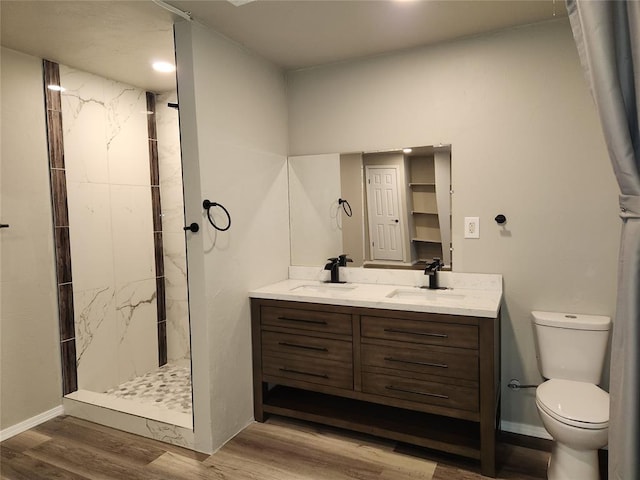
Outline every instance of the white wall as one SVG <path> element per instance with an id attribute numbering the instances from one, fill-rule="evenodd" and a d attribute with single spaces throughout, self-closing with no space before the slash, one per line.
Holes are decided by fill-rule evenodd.
<path id="1" fill-rule="evenodd" d="M 402 53 L 294 72 L 288 75 L 290 154 L 295 155 L 397 148 L 406 145 L 452 144 L 453 262 L 457 271 L 504 274 L 504 294 L 502 336 L 502 385 L 515 376 L 525 383 L 539 382 L 529 312 L 534 309 L 612 315 L 614 311 L 617 256 L 620 226 L 617 208 L 617 190 L 594 107 L 582 74 L 568 22 L 564 19 Z M 540 427 L 532 390 L 516 392 L 503 388 L 502 416 L 513 430 Z M 481 239 L 462 239 L 463 216 L 480 216 Z M 492 219 L 501 212 L 509 219 L 503 230 Z"/>
<path id="2" fill-rule="evenodd" d="M 1 53 L 1 91 L 0 222 L 10 224 L 10 228 L 0 230 L 0 331 L 1 339 L 0 430 L 4 430 L 28 419 L 60 406 L 62 396 L 58 321 L 51 204 L 41 60 L 3 47 Z"/>
<path id="3" fill-rule="evenodd" d="M 178 88 L 187 222 L 198 221 L 202 228 L 198 234 L 189 234 L 187 241 L 191 319 L 196 447 L 202 450 L 217 448 L 248 424 L 253 417 L 249 290 L 287 277 L 289 250 L 286 158 L 287 152 L 287 120 L 284 76 L 280 70 L 212 31 L 197 24 L 181 23 L 175 26 L 178 69 Z M 231 230 L 216 233 L 206 220 L 202 207 L 204 198 L 223 204 L 232 216 Z M 215 213 L 217 221 L 224 227 L 226 221 Z"/>

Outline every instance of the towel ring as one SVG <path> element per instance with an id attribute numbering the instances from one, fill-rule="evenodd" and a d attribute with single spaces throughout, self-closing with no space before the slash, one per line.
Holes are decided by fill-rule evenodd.
<path id="1" fill-rule="evenodd" d="M 221 204 L 214 202 L 212 202 L 207 199 L 203 200 L 203 208 L 206 209 L 208 219 L 210 223 L 216 230 L 221 231 L 225 231 L 229 229 L 231 225 L 231 217 L 227 209 Z M 222 228 L 216 225 L 210 214 L 210 209 L 213 207 L 218 207 L 223 210 L 227 217 L 228 223 L 226 227 Z"/>
<path id="2" fill-rule="evenodd" d="M 348 217 L 352 217 L 352 211 L 351 207 L 349 203 L 346 199 L 339 198 L 338 200 L 338 204 L 341 205 L 345 213 Z"/>

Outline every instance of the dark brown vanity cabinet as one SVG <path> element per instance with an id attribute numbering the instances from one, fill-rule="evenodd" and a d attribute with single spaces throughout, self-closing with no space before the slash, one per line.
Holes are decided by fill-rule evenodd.
<path id="1" fill-rule="evenodd" d="M 273 300 L 251 299 L 255 419 L 261 422 L 271 413 L 354 430 L 480 460 L 483 475 L 495 477 L 495 452 L 496 428 L 499 417 L 499 371 L 500 359 L 499 318 L 486 318 L 352 307 Z"/>

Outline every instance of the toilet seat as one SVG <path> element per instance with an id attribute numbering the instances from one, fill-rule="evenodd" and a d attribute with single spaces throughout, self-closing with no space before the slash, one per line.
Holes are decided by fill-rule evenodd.
<path id="1" fill-rule="evenodd" d="M 557 379 L 551 379 L 538 386 L 536 393 L 536 403 L 546 413 L 561 423 L 578 428 L 596 430 L 608 428 L 609 422 L 609 394 L 595 385 L 588 383 Z"/>

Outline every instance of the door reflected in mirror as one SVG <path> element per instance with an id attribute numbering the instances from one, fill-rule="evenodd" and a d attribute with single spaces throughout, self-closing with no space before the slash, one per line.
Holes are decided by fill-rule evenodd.
<path id="1" fill-rule="evenodd" d="M 415 147 L 391 151 L 358 153 L 312 155 L 289 157 L 289 188 L 291 243 L 291 265 L 315 266 L 323 265 L 327 259 L 346 252 L 353 261 L 349 266 L 386 268 L 424 268 L 426 262 L 439 257 L 448 269 L 452 267 L 451 244 L 451 145 Z"/>

